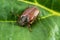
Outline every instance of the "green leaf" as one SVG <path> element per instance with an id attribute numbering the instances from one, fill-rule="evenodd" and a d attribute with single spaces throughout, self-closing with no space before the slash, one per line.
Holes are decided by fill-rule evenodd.
<path id="1" fill-rule="evenodd" d="M 57 0 L 54 0 L 52 1 L 52 0 L 3 0 L 4 1 L 0 0 L 0 40 L 60 40 L 60 31 L 59 30 L 60 30 L 60 13 L 59 13 L 60 11 L 59 8 L 60 6 L 59 5 L 60 4 L 59 1 L 57 2 Z M 23 12 L 28 7 L 36 6 L 39 9 L 40 12 L 35 22 L 31 25 L 32 32 L 29 31 L 28 28 L 27 28 L 28 26 L 26 25 L 26 26 L 24 26 L 24 27 L 20 26 L 16 22 L 18 18 L 17 16 L 15 16 L 16 14 L 21 15 Z M 55 5 L 57 3 L 58 5 L 57 6 Z M 45 2 L 43 3 L 43 2 Z M 51 8 L 51 7 L 53 7 Z M 52 2 L 52 3 L 51 2 Z M 53 2 L 54 2 L 54 3 Z M 53 3 L 53 4 L 52 3 Z M 58 6 L 59 6 L 59 7 Z M 37 20 L 38 19 L 38 20 Z"/>

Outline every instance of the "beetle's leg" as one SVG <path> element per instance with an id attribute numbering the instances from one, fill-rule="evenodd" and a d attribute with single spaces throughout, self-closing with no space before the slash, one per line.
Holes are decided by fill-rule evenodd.
<path id="1" fill-rule="evenodd" d="M 36 16 L 35 18 L 32 18 L 34 19 L 30 21 L 30 25 L 31 24 L 36 20 Z"/>
<path id="2" fill-rule="evenodd" d="M 31 33 L 32 30 L 30 24 L 28 24 L 28 28 Z"/>
<path id="3" fill-rule="evenodd" d="M 35 21 L 33 20 L 29 23 L 31 24 Z"/>
<path id="4" fill-rule="evenodd" d="M 38 14 L 37 19 L 39 21 L 41 17 L 39 15 L 41 14 Z M 39 13 L 40 13 L 40 12 L 39 11 Z"/>
<path id="5" fill-rule="evenodd" d="M 42 18 L 39 16 L 38 15 L 36 19 L 38 20 L 35 21 L 38 21 Z"/>

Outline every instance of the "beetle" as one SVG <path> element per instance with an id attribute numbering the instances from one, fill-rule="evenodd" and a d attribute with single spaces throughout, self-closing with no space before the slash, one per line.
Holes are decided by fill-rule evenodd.
<path id="1" fill-rule="evenodd" d="M 31 32 L 31 26 L 30 26 L 36 19 L 39 13 L 39 10 L 35 7 L 31 7 L 29 8 L 28 8 L 23 12 L 21 16 L 19 16 L 18 20 L 18 24 L 24 26 L 25 25 L 29 25 L 27 26 Z"/>

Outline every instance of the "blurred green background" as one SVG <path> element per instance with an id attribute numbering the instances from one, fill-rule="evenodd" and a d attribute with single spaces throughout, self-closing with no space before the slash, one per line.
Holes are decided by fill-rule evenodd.
<path id="1" fill-rule="evenodd" d="M 0 0 L 0 40 L 60 40 L 60 33 L 59 29 L 60 31 L 60 0 L 22 0 L 22 1 L 20 0 L 21 1 L 15 0 Z M 38 16 L 40 17 L 36 18 L 39 20 L 37 20 L 31 25 L 32 31 L 32 32 L 29 31 L 27 27 L 27 25 L 24 27 L 22 27 L 16 24 L 18 23 L 14 22 L 17 21 L 18 17 L 13 14 L 16 14 L 21 15 L 23 12 L 28 6 L 35 6 L 39 9 L 40 13 Z M 54 13 L 49 12 L 51 11 L 45 10 L 46 9 L 40 7 L 40 6 L 32 4 L 30 4 L 33 3 L 35 3 L 36 2 L 41 5 L 43 5 L 43 6 L 48 8 L 52 10 L 54 10 L 54 12 L 59 12 L 59 13 L 56 14 L 59 14 L 59 16 L 57 15 L 58 16 L 54 15 L 51 15 Z M 31 2 L 31 3 L 28 3 L 24 2 L 24 1 Z M 49 15 L 50 15 L 50 16 L 49 17 Z M 43 17 L 44 17 L 44 18 L 43 19 Z"/>

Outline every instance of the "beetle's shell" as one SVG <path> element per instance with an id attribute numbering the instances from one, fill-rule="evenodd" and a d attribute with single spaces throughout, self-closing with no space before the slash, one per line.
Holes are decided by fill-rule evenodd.
<path id="1" fill-rule="evenodd" d="M 35 19 L 38 15 L 39 14 L 39 10 L 35 7 L 31 7 L 31 8 L 26 9 L 21 16 L 24 16 L 22 15 L 27 16 L 29 17 L 29 22 L 35 20 Z"/>

